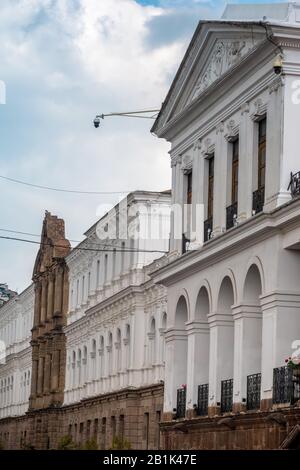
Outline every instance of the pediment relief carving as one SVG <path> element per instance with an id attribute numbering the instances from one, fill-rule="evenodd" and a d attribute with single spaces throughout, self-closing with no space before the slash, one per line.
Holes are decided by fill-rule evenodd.
<path id="1" fill-rule="evenodd" d="M 216 43 L 205 67 L 198 78 L 193 93 L 186 103 L 188 104 L 195 99 L 207 88 L 215 81 L 228 71 L 232 67 L 240 61 L 244 55 L 245 55 L 255 46 L 251 37 L 247 39 L 237 40 L 218 40 Z"/>

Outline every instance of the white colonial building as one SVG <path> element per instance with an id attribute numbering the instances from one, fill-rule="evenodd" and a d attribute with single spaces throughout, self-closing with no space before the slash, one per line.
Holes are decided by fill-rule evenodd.
<path id="1" fill-rule="evenodd" d="M 168 314 L 166 338 L 166 372 L 164 405 L 165 417 L 175 416 L 213 415 L 223 412 L 271 408 L 283 403 L 287 406 L 299 399 L 299 383 L 293 388 L 289 371 L 284 367 L 286 358 L 300 346 L 300 200 L 300 165 L 299 142 L 300 103 L 299 96 L 300 74 L 300 4 L 229 5 L 220 21 L 200 21 L 152 131 L 171 143 L 172 201 L 176 206 L 172 219 L 170 255 L 157 263 L 153 274 L 154 280 L 168 288 Z M 187 211 L 178 211 L 187 204 Z"/>
<path id="2" fill-rule="evenodd" d="M 33 320 L 34 300 L 34 293 L 33 284 L 20 294 L 15 296 L 0 308 L 0 340 L 1 344 L 0 377 L 0 418 L 23 415 L 27 411 L 30 393 L 31 377 L 31 368 L 32 364 L 30 343 Z"/>
<path id="3" fill-rule="evenodd" d="M 151 263 L 169 250 L 170 211 L 170 191 L 160 193 L 136 191 L 123 200 L 85 233 L 86 238 L 67 258 L 70 286 L 68 324 L 64 329 L 67 340 L 67 363 L 65 393 L 65 404 L 73 403 L 89 397 L 121 390 L 129 387 L 134 388 L 158 383 L 164 379 L 164 334 L 166 326 L 166 289 L 153 283 L 148 274 Z"/>

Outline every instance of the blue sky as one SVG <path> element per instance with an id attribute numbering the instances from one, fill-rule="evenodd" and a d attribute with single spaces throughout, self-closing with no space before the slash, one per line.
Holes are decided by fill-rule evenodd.
<path id="1" fill-rule="evenodd" d="M 1 0 L 0 17 L 0 79 L 5 81 L 7 89 L 7 104 L 0 106 L 0 175 L 27 181 L 36 184 L 72 189 L 104 191 L 144 189 L 163 190 L 170 187 L 169 145 L 151 135 L 149 121 L 122 119 L 106 119 L 98 132 L 92 127 L 92 119 L 96 113 L 139 109 L 147 107 L 160 107 L 198 21 L 204 18 L 219 17 L 225 5 L 224 1 L 170 0 L 26 0 Z M 39 234 L 45 209 L 65 219 L 68 237 L 77 240 L 82 239 L 82 233 L 112 204 L 118 202 L 118 196 L 79 196 L 49 192 L 16 185 L 0 180 L 0 228 Z M 12 289 L 23 290 L 30 281 L 37 247 L 17 242 L 0 240 L 0 282 L 7 282 Z"/>

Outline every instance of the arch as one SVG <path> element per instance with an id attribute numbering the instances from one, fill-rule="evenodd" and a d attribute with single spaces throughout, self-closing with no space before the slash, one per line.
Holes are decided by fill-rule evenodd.
<path id="1" fill-rule="evenodd" d="M 188 307 L 186 299 L 184 295 L 181 295 L 177 303 L 175 314 L 174 323 L 175 321 L 175 327 L 182 329 L 186 328 L 185 327 L 185 324 L 188 320 Z"/>
<path id="2" fill-rule="evenodd" d="M 211 309 L 211 297 L 208 289 L 206 285 L 202 285 L 198 293 L 196 302 L 194 318 L 196 320 L 206 322 Z"/>
<path id="3" fill-rule="evenodd" d="M 265 291 L 265 275 L 262 261 L 261 260 L 258 256 L 254 256 L 248 261 L 247 265 L 245 279 L 246 279 L 247 274 L 252 265 L 255 265 L 258 270 L 260 275 L 261 283 L 262 288 L 261 289 L 263 294 Z"/>
<path id="4" fill-rule="evenodd" d="M 223 279 L 219 289 L 218 298 L 217 311 L 220 312 L 228 314 L 231 313 L 231 308 L 235 301 L 235 287 L 230 276 L 226 275 Z"/>
<path id="5" fill-rule="evenodd" d="M 261 272 L 256 264 L 252 264 L 249 268 L 246 275 L 243 288 L 243 301 L 254 304 L 259 305 L 259 298 L 262 293 L 262 285 Z"/>
<path id="6" fill-rule="evenodd" d="M 163 330 L 166 330 L 167 326 L 167 313 L 165 312 L 164 311 L 162 315 L 161 326 Z"/>
<path id="7" fill-rule="evenodd" d="M 155 334 L 156 329 L 156 325 L 155 318 L 153 317 L 151 317 L 150 322 L 150 332 L 151 334 Z"/>

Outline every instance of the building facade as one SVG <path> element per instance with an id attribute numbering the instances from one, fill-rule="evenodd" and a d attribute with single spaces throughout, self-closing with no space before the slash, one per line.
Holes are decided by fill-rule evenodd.
<path id="1" fill-rule="evenodd" d="M 297 126 L 300 116 L 300 108 L 294 92 L 299 84 L 300 62 L 300 6 L 296 4 L 278 5 L 236 5 L 227 7 L 221 20 L 200 22 L 152 131 L 171 143 L 172 199 L 175 208 L 172 219 L 170 255 L 158 262 L 153 274 L 154 281 L 167 287 L 166 377 L 165 377 L 163 433 L 165 448 L 232 449 L 276 448 L 287 445 L 290 434 L 295 442 L 300 414 L 300 382 L 285 365 L 285 359 L 300 347 L 300 255 L 299 248 L 300 222 L 298 134 Z"/>
<path id="2" fill-rule="evenodd" d="M 57 448 L 67 435 L 76 447 L 91 445 L 104 449 L 115 445 L 137 448 L 157 448 L 160 444 L 159 424 L 162 416 L 165 349 L 164 334 L 167 320 L 165 287 L 154 284 L 149 275 L 156 260 L 168 251 L 170 224 L 170 191 L 160 193 L 137 191 L 122 201 L 86 232 L 84 241 L 71 250 L 65 236 L 64 221 L 46 212 L 42 231 L 41 244 L 34 268 L 33 284 L 30 288 L 32 298 L 31 317 L 27 323 L 28 334 L 32 330 L 32 338 L 27 337 L 26 351 L 29 362 L 26 378 L 26 401 L 13 412 L 12 407 L 11 377 L 6 379 L 6 366 L 0 367 L 5 393 L 0 424 L 1 444 L 6 448 L 27 448 L 48 449 Z M 13 340 L 6 327 L 3 338 L 7 341 L 9 353 Z M 4 318 L 13 319 L 11 306 Z M 0 310 L 5 311 L 14 302 L 11 301 Z"/>
<path id="3" fill-rule="evenodd" d="M 0 337 L 2 343 L 0 365 L 0 419 L 13 416 L 24 415 L 28 408 L 30 391 L 32 362 L 30 343 L 34 304 L 34 289 L 32 285 L 19 295 L 15 295 L 12 299 L 5 303 L 0 309 Z M 5 437 L 1 435 L 1 429 L 0 428 L 0 441 Z"/>

